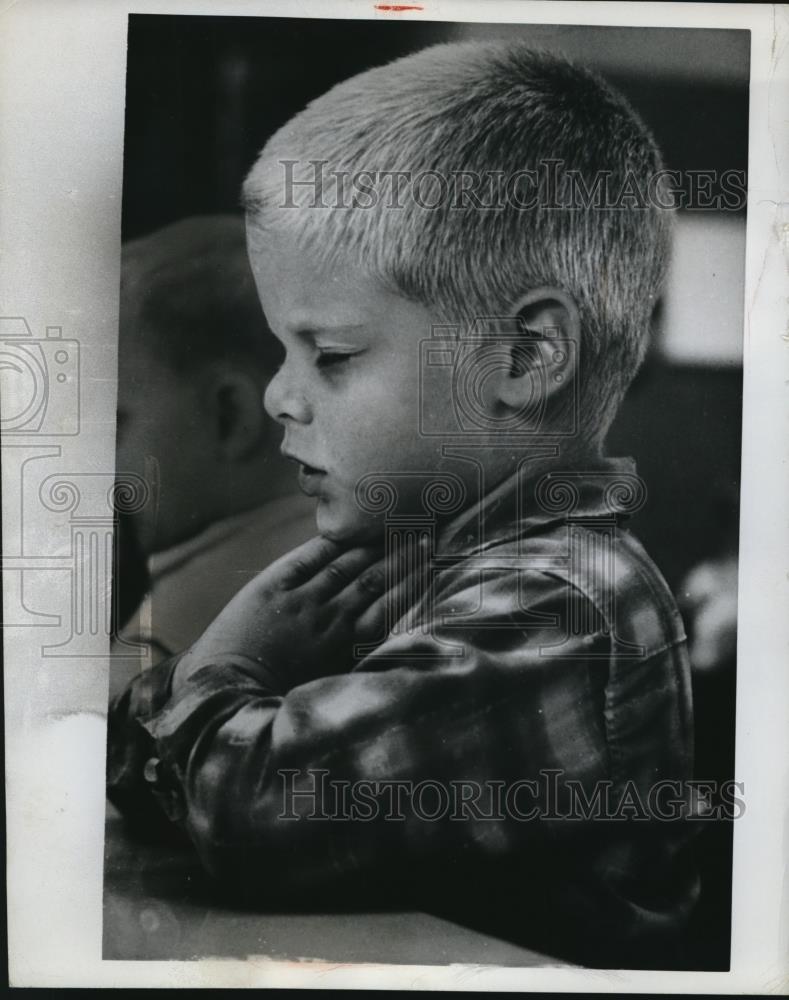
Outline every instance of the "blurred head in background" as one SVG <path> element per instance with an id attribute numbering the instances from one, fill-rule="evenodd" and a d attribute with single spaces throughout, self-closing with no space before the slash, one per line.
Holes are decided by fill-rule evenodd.
<path id="1" fill-rule="evenodd" d="M 279 454 L 280 433 L 261 407 L 263 393 L 280 360 L 280 346 L 268 329 L 258 301 L 247 260 L 243 218 L 231 216 L 205 216 L 186 219 L 123 245 L 121 282 L 117 451 L 117 472 L 141 475 L 151 488 L 151 499 L 133 523 L 139 545 L 145 555 L 165 550 L 197 534 L 212 523 L 250 509 L 293 490 L 292 474 Z"/>

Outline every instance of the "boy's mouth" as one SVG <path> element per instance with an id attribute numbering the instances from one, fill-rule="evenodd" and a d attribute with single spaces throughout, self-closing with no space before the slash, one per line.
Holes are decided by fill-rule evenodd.
<path id="1" fill-rule="evenodd" d="M 296 463 L 298 467 L 298 471 L 297 476 L 299 487 L 307 496 L 315 496 L 319 491 L 322 478 L 326 475 L 325 471 L 310 465 L 302 461 L 296 456 L 286 452 L 283 452 L 286 458 Z"/>
<path id="2" fill-rule="evenodd" d="M 317 495 L 320 491 L 321 481 L 325 474 L 323 471 L 300 462 L 297 476 L 299 487 L 305 495 L 312 497 Z"/>

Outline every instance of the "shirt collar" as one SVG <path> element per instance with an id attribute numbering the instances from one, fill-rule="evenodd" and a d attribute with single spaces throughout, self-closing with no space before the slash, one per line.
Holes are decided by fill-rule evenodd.
<path id="1" fill-rule="evenodd" d="M 436 551 L 438 555 L 472 554 L 511 538 L 521 538 L 544 529 L 551 523 L 571 520 L 575 522 L 608 520 L 616 522 L 631 515 L 642 506 L 646 498 L 646 488 L 636 471 L 634 459 L 600 457 L 579 468 L 564 471 L 560 466 L 534 474 L 528 462 L 524 462 L 518 470 L 489 492 L 478 502 L 444 524 L 438 538 Z"/>

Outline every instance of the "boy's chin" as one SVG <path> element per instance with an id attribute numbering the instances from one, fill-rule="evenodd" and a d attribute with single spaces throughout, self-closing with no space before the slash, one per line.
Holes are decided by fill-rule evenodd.
<path id="1" fill-rule="evenodd" d="M 353 511 L 354 516 L 347 512 L 338 512 L 333 510 L 327 505 L 319 503 L 316 514 L 317 528 L 320 535 L 334 542 L 345 546 L 368 545 L 383 542 L 384 525 L 381 520 L 365 518 L 361 511 Z"/>

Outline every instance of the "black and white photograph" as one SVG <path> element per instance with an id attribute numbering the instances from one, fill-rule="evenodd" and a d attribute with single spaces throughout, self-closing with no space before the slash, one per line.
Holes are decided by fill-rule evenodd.
<path id="1" fill-rule="evenodd" d="M 14 985 L 336 985 L 417 988 L 562 989 L 622 989 L 784 992 L 786 779 L 785 626 L 787 532 L 777 484 L 786 441 L 786 232 L 779 185 L 786 181 L 786 144 L 770 89 L 786 75 L 786 9 L 762 6 L 753 28 L 740 5 L 630 4 L 569 4 L 352 4 L 112 5 L 94 59 L 112 73 L 111 130 L 84 112 L 63 146 L 63 175 L 22 194 L 51 216 L 52 281 L 45 309 L 19 293 L 34 242 L 12 253 L 2 311 L 3 557 L 10 842 L 42 837 L 42 867 L 9 853 L 9 919 L 19 903 Z M 81 903 L 56 885 L 59 871 L 85 889 L 86 964 L 63 965 Z M 30 953 L 39 919 L 67 927 L 39 972 Z M 38 122 L 57 111 L 30 93 L 17 105 Z M 84 60 L 62 108 L 95 85 Z M 771 72 L 763 64 L 770 14 L 774 17 Z M 23 231 L 22 213 L 11 213 L 8 234 Z"/>

